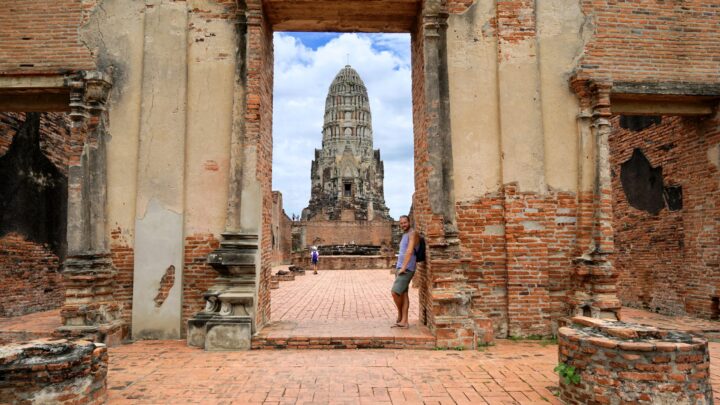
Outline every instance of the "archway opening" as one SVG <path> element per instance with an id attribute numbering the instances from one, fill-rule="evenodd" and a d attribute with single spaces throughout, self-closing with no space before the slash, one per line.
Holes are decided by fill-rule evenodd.
<path id="1" fill-rule="evenodd" d="M 365 4 L 350 2 L 293 2 L 291 6 L 286 2 L 264 1 L 262 11 L 267 27 L 261 22 L 254 37 L 266 41 L 260 44 L 257 60 L 261 65 L 260 72 L 274 72 L 270 77 L 257 75 L 260 96 L 275 102 L 278 98 L 272 92 L 273 81 L 278 79 L 279 70 L 269 67 L 274 55 L 269 42 L 275 32 L 405 33 L 410 35 L 409 47 L 412 97 L 414 161 L 412 182 L 427 181 L 428 171 L 423 171 L 422 167 L 427 165 L 428 146 L 426 137 L 425 100 L 426 75 L 423 43 L 425 28 L 421 14 L 421 1 L 394 1 L 390 0 Z M 257 307 L 261 336 L 275 318 L 271 304 L 273 281 L 273 263 L 272 244 L 282 243 L 272 222 L 273 202 L 273 189 L 278 189 L 269 180 L 263 192 L 263 220 L 260 245 L 262 253 L 260 282 Z M 283 158 L 277 155 L 277 139 L 269 127 L 280 118 L 266 109 L 261 115 L 258 132 L 271 142 L 270 148 L 264 152 L 272 161 Z M 416 277 L 419 295 L 418 314 L 428 314 L 429 290 L 427 274 L 420 271 Z M 351 198 L 357 193 L 361 193 L 364 186 L 348 181 L 342 173 L 338 173 L 338 178 L 343 177 L 342 182 L 337 184 L 339 198 Z M 428 207 L 420 207 L 422 215 L 414 215 L 421 233 L 429 222 L 438 219 L 426 214 L 431 211 Z M 423 315 L 416 325 L 427 324 L 428 317 Z M 267 167 L 268 161 L 261 157 L 257 165 Z M 252 28 L 248 36 L 248 43 L 254 44 Z M 350 183 L 349 195 L 345 195 L 345 184 Z M 315 119 L 321 123 L 323 116 L 322 110 Z M 391 282 L 387 284 L 386 297 L 390 297 L 389 290 Z M 344 66 L 348 61 L 343 56 L 340 60 Z M 296 218 L 302 218 L 302 213 L 294 212 Z M 249 89 L 253 90 L 253 82 L 250 78 Z M 411 204 L 411 195 L 404 198 Z M 304 206 L 308 202 L 301 200 L 300 205 Z M 390 268 L 384 270 L 389 277 Z M 252 67 L 252 59 L 247 66 Z M 282 199 L 287 204 L 287 196 Z M 338 216 L 349 214 L 341 212 Z M 414 214 L 418 207 L 414 205 Z M 292 220 L 292 211 L 288 217 Z M 345 135 L 346 130 L 339 133 Z"/>

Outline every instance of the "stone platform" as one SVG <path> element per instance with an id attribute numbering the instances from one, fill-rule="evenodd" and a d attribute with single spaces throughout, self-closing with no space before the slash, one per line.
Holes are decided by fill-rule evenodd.
<path id="1" fill-rule="evenodd" d="M 298 321 L 284 321 L 274 322 L 262 329 L 252 340 L 252 349 L 352 349 L 375 348 L 410 349 L 433 349 L 435 345 L 435 338 L 426 326 L 413 324 L 407 329 L 391 328 L 392 322 L 385 320 L 333 320 L 329 321 L 309 320 Z"/>

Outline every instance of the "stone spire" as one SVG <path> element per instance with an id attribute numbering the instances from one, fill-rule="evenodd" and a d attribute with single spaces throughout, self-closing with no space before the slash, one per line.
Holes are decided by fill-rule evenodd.
<path id="1" fill-rule="evenodd" d="M 379 150 L 373 150 L 371 115 L 367 90 L 360 76 L 349 64 L 338 72 L 330 87 L 326 100 L 323 130 L 322 149 L 316 149 L 311 171 L 311 199 L 308 207 L 303 210 L 303 219 L 311 219 L 319 215 L 318 219 L 371 220 L 375 218 L 390 219 L 388 209 L 385 205 L 383 187 L 384 171 Z M 349 218 L 351 212 L 354 216 Z"/>

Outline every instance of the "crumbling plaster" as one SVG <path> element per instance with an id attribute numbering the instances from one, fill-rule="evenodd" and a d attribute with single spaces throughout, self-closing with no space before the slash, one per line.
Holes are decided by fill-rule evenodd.
<path id="1" fill-rule="evenodd" d="M 544 193 L 549 189 L 575 192 L 578 187 L 578 115 L 580 111 L 577 98 L 567 83 L 590 35 L 589 22 L 576 1 L 550 0 L 537 3 L 535 14 L 537 35 L 515 41 L 498 40 L 496 0 L 477 0 L 464 13 L 449 16 L 448 49 L 456 201 L 469 201 L 498 191 L 503 184 L 518 183 L 519 191 Z"/>
<path id="2" fill-rule="evenodd" d="M 112 229 L 120 228 L 129 239 L 135 251 L 134 267 L 133 332 L 142 337 L 180 337 L 180 329 L 184 235 L 207 233 L 218 235 L 223 231 L 226 217 L 227 185 L 237 47 L 236 28 L 229 19 L 216 18 L 226 12 L 225 6 L 206 0 L 182 2 L 151 0 L 130 3 L 117 0 L 102 0 L 92 9 L 87 22 L 81 29 L 82 41 L 94 55 L 98 69 L 111 72 L 115 80 L 109 102 L 109 133 L 113 135 L 108 143 L 108 240 Z M 160 309 L 156 309 L 153 300 L 162 275 L 171 264 L 178 270 L 175 285 Z"/>

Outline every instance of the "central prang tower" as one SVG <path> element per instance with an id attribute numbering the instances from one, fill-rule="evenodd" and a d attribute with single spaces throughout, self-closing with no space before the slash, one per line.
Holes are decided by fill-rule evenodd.
<path id="1" fill-rule="evenodd" d="M 347 65 L 337 75 L 330 86 L 326 100 L 322 144 L 322 149 L 316 149 L 311 168 L 311 198 L 308 207 L 303 210 L 302 216 L 303 220 L 371 220 L 376 219 L 391 220 L 384 199 L 383 184 L 384 174 L 383 163 L 380 159 L 380 150 L 373 150 L 373 141 L 370 106 L 366 87 L 359 75 L 351 66 Z"/>

